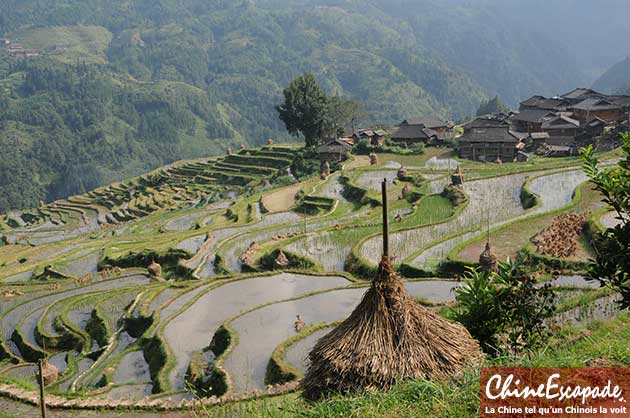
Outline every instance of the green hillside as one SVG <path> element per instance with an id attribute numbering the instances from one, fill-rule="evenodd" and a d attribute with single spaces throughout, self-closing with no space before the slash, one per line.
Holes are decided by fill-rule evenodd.
<path id="1" fill-rule="evenodd" d="M 141 82 L 125 77 L 118 77 L 100 68 L 81 65 L 66 65 L 44 60 L 14 62 L 11 69 L 5 76 L 3 85 L 8 94 L 2 95 L 0 119 L 0 148 L 4 151 L 0 163 L 0 211 L 15 207 L 36 207 L 40 200 L 51 200 L 86 191 L 179 159 L 224 152 L 227 144 L 242 143 L 242 138 L 225 119 L 217 104 L 210 99 L 205 91 L 180 82 Z"/>

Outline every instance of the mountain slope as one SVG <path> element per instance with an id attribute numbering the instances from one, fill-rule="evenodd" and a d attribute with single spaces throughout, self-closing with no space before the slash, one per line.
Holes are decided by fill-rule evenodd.
<path id="1" fill-rule="evenodd" d="M 282 89 L 294 77 L 305 71 L 313 71 L 328 91 L 361 100 L 365 111 L 365 123 L 395 123 L 412 115 L 435 112 L 445 116 L 470 114 L 485 96 L 485 91 L 464 73 L 452 68 L 417 45 L 384 14 L 379 20 L 357 9 L 325 5 L 310 7 L 284 2 L 288 7 L 244 1 L 230 2 L 198 0 L 172 1 L 39 0 L 13 1 L 1 1 L 0 33 L 42 52 L 42 58 L 15 63 L 4 55 L 5 71 L 0 73 L 0 86 L 7 87 L 6 107 L 0 108 L 4 145 L 12 147 L 12 161 L 0 157 L 0 171 L 5 172 L 0 189 L 0 210 L 33 206 L 41 200 L 57 199 L 146 171 L 174 160 L 224 152 L 227 146 L 241 143 L 260 144 L 270 137 L 282 140 L 289 138 L 273 107 L 280 102 Z"/>
<path id="2" fill-rule="evenodd" d="M 630 85 L 630 57 L 627 57 L 626 59 L 614 65 L 598 78 L 593 84 L 594 89 L 603 93 L 616 93 Z"/>
<path id="3" fill-rule="evenodd" d="M 79 86 L 97 84 L 112 92 L 90 103 L 79 91 L 68 94 L 63 83 L 48 84 L 42 91 L 25 86 L 24 69 L 17 68 L 0 48 L 0 86 L 11 106 L 0 108 L 5 133 L 0 141 L 11 143 L 7 136 L 20 137 L 25 145 L 13 146 L 14 163 L 0 155 L 0 171 L 12 174 L 0 182 L 0 209 L 32 205 L 40 201 L 82 192 L 86 188 L 127 177 L 176 159 L 222 152 L 231 144 L 262 144 L 268 137 L 283 141 L 289 138 L 274 109 L 288 81 L 306 71 L 313 72 L 327 91 L 360 100 L 365 112 L 360 124 L 392 124 L 411 116 L 430 113 L 457 119 L 473 114 L 482 101 L 497 94 L 511 106 L 531 94 L 556 94 L 588 81 L 594 65 L 585 65 L 594 54 L 601 58 L 596 65 L 606 65 L 615 52 L 614 43 L 600 41 L 618 39 L 630 30 L 629 24 L 616 16 L 630 13 L 630 5 L 618 0 L 608 0 L 585 6 L 576 0 L 534 0 L 536 9 L 515 0 L 37 0 L 0 0 L 0 34 L 43 52 L 33 65 L 43 68 L 51 66 L 69 74 Z M 584 26 L 601 17 L 613 22 L 594 35 L 598 44 L 585 35 Z M 90 81 L 77 71 L 84 66 L 98 81 Z M 560 28 L 553 20 L 565 16 L 568 21 Z M 19 164 L 28 174 L 13 169 L 11 164 Z M 23 197 L 7 190 L 27 190 Z M 63 164 L 44 160 L 53 156 Z"/>

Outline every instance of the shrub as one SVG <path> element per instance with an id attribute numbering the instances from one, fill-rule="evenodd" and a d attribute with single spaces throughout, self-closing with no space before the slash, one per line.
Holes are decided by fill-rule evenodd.
<path id="1" fill-rule="evenodd" d="M 521 189 L 520 196 L 521 203 L 524 209 L 529 209 L 534 207 L 540 204 L 539 196 L 532 192 L 528 188 L 528 183 L 525 183 Z"/>
<path id="2" fill-rule="evenodd" d="M 598 161 L 594 156 L 593 145 L 581 150 L 584 170 L 597 190 L 603 195 L 603 201 L 617 213 L 620 223 L 613 228 L 606 229 L 594 243 L 596 251 L 596 259 L 589 272 L 592 278 L 598 281 L 602 287 L 608 287 L 621 294 L 620 305 L 622 309 L 630 309 L 630 134 L 621 134 L 623 158 L 615 168 L 600 170 L 598 166 Z"/>
<path id="3" fill-rule="evenodd" d="M 354 153 L 358 155 L 368 155 L 372 152 L 373 148 L 370 145 L 367 139 L 363 138 L 358 141 L 353 150 Z"/>
<path id="4" fill-rule="evenodd" d="M 288 175 L 282 175 L 284 176 L 277 177 L 272 183 L 276 186 L 288 186 L 293 184 L 297 181 L 292 177 Z"/>
<path id="5" fill-rule="evenodd" d="M 505 324 L 502 317 L 502 313 L 498 299 L 500 291 L 500 286 L 495 276 L 482 272 L 475 268 L 469 268 L 464 278 L 465 285 L 456 289 L 456 299 L 458 306 L 454 313 L 454 319 L 464 325 L 473 337 L 477 339 L 485 352 L 491 352 L 498 347 L 498 335 L 504 331 Z"/>
<path id="6" fill-rule="evenodd" d="M 295 158 L 294 158 L 290 168 L 293 175 L 298 181 L 300 181 L 319 174 L 321 167 L 321 163 L 317 151 L 313 148 L 305 148 L 295 151 Z M 331 165 L 331 171 L 333 168 Z"/>
<path id="7" fill-rule="evenodd" d="M 449 199 L 454 207 L 457 207 L 465 203 L 468 199 L 465 193 L 459 187 L 452 185 L 447 185 L 443 190 L 441 194 L 445 198 Z"/>
<path id="8" fill-rule="evenodd" d="M 509 261 L 499 264 L 498 273 L 488 273 L 469 267 L 464 277 L 464 286 L 456 288 L 456 299 L 458 306 L 453 312 L 453 318 L 464 325 L 474 337 L 478 339 L 483 350 L 487 353 L 496 355 L 505 349 L 517 351 L 538 346 L 546 340 L 549 334 L 545 320 L 551 316 L 555 310 L 555 292 L 549 283 L 539 287 L 534 278 L 521 270 L 521 265 Z"/>

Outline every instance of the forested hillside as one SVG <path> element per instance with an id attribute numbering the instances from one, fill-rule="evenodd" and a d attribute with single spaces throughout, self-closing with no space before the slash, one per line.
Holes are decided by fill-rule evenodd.
<path id="1" fill-rule="evenodd" d="M 519 19 L 518 3 L 509 1 L 488 5 L 489 0 L 362 0 L 0 0 L 0 34 L 41 52 L 41 56 L 21 63 L 10 59 L 0 50 L 0 83 L 2 89 L 0 177 L 0 211 L 35 205 L 39 202 L 79 192 L 177 159 L 223 152 L 227 146 L 245 142 L 256 146 L 270 137 L 280 140 L 289 138 L 274 108 L 281 100 L 281 92 L 291 79 L 306 71 L 313 72 L 329 93 L 360 100 L 365 124 L 391 124 L 411 116 L 434 112 L 456 120 L 475 113 L 480 103 L 497 94 L 511 106 L 532 93 L 556 93 L 581 83 L 587 78 L 556 37 Z M 629 7 L 619 4 L 620 13 Z"/>

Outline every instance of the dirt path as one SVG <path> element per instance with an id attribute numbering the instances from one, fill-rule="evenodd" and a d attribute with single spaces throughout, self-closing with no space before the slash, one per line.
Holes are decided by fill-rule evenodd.
<path id="1" fill-rule="evenodd" d="M 304 187 L 305 183 L 298 183 L 278 190 L 262 197 L 262 205 L 271 213 L 281 212 L 289 210 L 295 203 L 295 198 L 298 192 Z"/>

